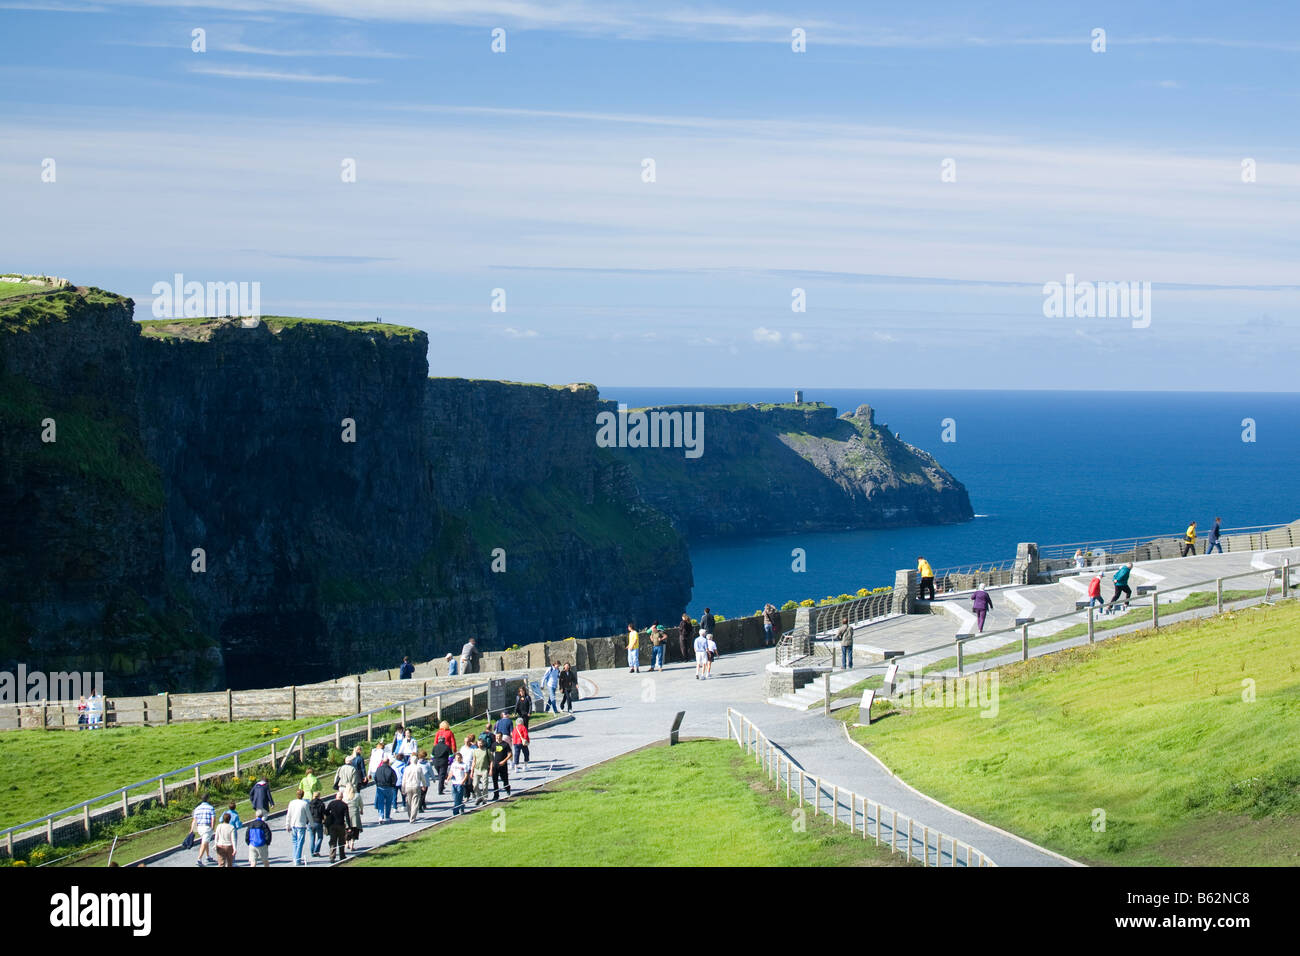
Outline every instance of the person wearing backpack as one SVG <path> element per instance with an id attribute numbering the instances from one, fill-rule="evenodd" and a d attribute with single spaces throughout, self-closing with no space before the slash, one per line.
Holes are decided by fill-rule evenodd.
<path id="1" fill-rule="evenodd" d="M 269 852 L 273 834 L 264 819 L 264 811 L 258 810 L 255 819 L 246 826 L 245 841 L 249 848 L 248 861 L 250 866 L 269 866 Z"/>
<path id="2" fill-rule="evenodd" d="M 330 863 L 334 862 L 337 854 L 340 859 L 346 859 L 346 845 L 349 819 L 350 815 L 348 804 L 344 801 L 339 793 L 335 793 L 332 800 L 327 804 L 325 817 L 327 830 L 330 840 Z M 387 768 L 385 763 L 380 769 Z"/>
<path id="3" fill-rule="evenodd" d="M 315 857 L 320 857 L 323 844 L 325 815 L 326 806 L 319 793 L 311 793 L 311 799 L 309 803 L 309 812 L 310 818 L 308 826 L 310 837 L 310 856 Z"/>
<path id="4" fill-rule="evenodd" d="M 666 646 L 666 631 L 659 622 L 654 621 L 648 632 L 652 646 L 651 671 L 663 671 Z"/>
<path id="5" fill-rule="evenodd" d="M 1122 592 L 1125 596 L 1123 609 L 1127 610 L 1132 593 L 1128 583 L 1133 564 L 1129 563 L 1118 568 L 1113 577 L 1113 582 L 1115 590 L 1111 600 L 1107 606 L 1108 611 L 1113 610 Z"/>
<path id="6" fill-rule="evenodd" d="M 518 689 L 515 704 L 515 714 L 517 719 L 522 719 L 526 727 L 530 718 L 532 707 L 532 699 L 525 686 L 521 685 Z"/>
<path id="7" fill-rule="evenodd" d="M 275 805 L 274 799 L 268 783 L 265 777 L 260 777 L 250 791 L 249 798 L 254 810 L 263 811 L 264 814 L 269 815 Z"/>

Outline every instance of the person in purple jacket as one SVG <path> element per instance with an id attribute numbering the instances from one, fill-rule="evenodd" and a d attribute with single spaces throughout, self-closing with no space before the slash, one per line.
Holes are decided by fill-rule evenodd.
<path id="1" fill-rule="evenodd" d="M 977 619 L 978 631 L 982 633 L 987 612 L 992 609 L 991 597 L 985 589 L 985 585 L 981 583 L 971 596 L 972 606 Z"/>

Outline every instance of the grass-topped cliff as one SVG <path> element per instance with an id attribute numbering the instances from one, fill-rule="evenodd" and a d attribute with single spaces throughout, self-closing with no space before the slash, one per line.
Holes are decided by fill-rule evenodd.
<path id="1" fill-rule="evenodd" d="M 670 515 L 688 537 L 733 536 L 807 530 L 828 530 L 949 523 L 968 520 L 974 516 L 965 488 L 929 454 L 896 438 L 886 425 L 877 425 L 869 405 L 837 418 L 836 409 L 822 403 L 695 406 L 629 410 L 629 417 L 636 412 L 703 413 L 702 453 L 694 459 L 683 454 L 682 448 L 617 448 L 608 452 L 631 468 L 638 488 L 649 503 Z"/>

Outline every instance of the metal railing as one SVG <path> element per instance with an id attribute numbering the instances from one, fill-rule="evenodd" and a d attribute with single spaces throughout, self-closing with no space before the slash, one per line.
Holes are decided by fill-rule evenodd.
<path id="1" fill-rule="evenodd" d="M 826 638 L 845 623 L 856 625 L 881 619 L 890 615 L 894 596 L 892 587 L 850 601 L 815 606 L 815 632 L 806 634 L 792 630 L 783 633 L 775 648 L 775 659 L 778 666 L 792 666 L 796 664 L 811 667 L 834 667 L 836 644 Z"/>
<path id="2" fill-rule="evenodd" d="M 1021 661 L 1066 650 L 1071 645 L 1058 647 L 1049 639 L 1055 635 L 1040 633 L 1043 625 L 1068 621 L 1087 626 L 1087 643 L 1095 643 L 1097 629 L 1096 606 L 1090 605 L 1046 618 L 1034 618 L 1013 626 L 975 634 L 955 636 L 953 640 L 893 658 L 888 664 L 898 664 L 900 672 L 907 672 L 913 683 L 925 684 L 927 667 L 933 667 L 936 678 L 951 676 L 952 667 L 946 663 L 955 657 L 956 676 L 963 676 L 972 669 L 966 659 L 966 646 L 976 640 L 987 646 L 978 653 L 986 654 L 1018 646 Z M 1255 576 L 1266 576 L 1263 601 L 1271 597 L 1273 581 L 1280 581 L 1279 595 L 1286 598 L 1297 583 L 1293 578 L 1293 568 L 1288 560 L 1279 566 L 1242 572 L 1199 581 L 1168 586 L 1164 592 L 1191 592 L 1213 585 L 1216 595 L 1215 614 L 1222 614 L 1227 604 L 1256 600 L 1250 596 L 1229 601 L 1224 599 L 1224 582 Z M 1138 585 L 1138 597 L 1125 603 L 1125 609 L 1151 608 L 1152 616 L 1149 625 L 1153 630 L 1160 627 L 1160 603 L 1161 591 L 1158 587 Z M 1033 654 L 1031 631 L 1039 627 L 1038 639 L 1048 639 L 1045 649 Z M 933 659 L 926 661 L 917 659 L 947 651 L 952 653 L 936 662 L 946 666 L 938 667 Z M 988 638 L 1008 636 L 1002 644 L 990 643 Z M 896 681 L 895 692 L 901 692 L 904 686 Z M 1142 627 L 1149 622 L 1133 622 L 1134 627 Z M 1150 602 L 1141 600 L 1144 594 L 1149 595 Z M 1073 641 L 1077 638 L 1061 638 L 1060 641 Z M 1194 608 L 1178 613 L 1195 612 Z M 996 662 L 990 659 L 989 664 L 996 667 Z"/>
<path id="3" fill-rule="evenodd" d="M 874 838 L 877 847 L 887 842 L 892 853 L 903 853 L 906 859 L 928 866 L 971 867 L 997 865 L 980 850 L 878 802 L 809 774 L 795 763 L 783 749 L 776 745 L 743 714 L 729 707 L 727 713 L 727 740 L 735 739 L 765 772 L 767 779 L 779 789 L 784 782 L 786 798 L 796 800 L 799 807 L 811 804 L 814 817 L 824 812 L 830 817 L 832 829 L 843 821 L 852 833 L 861 832 L 864 841 Z"/>
<path id="4" fill-rule="evenodd" d="M 476 696 L 488 703 L 489 697 L 483 692 L 491 688 L 491 681 L 427 694 L 378 707 L 360 714 L 350 714 L 215 757 L 209 758 L 105 793 L 52 813 L 0 830 L 8 856 L 13 859 L 15 838 L 26 838 L 40 827 L 44 827 L 46 843 L 53 846 L 58 825 L 66 826 L 76 816 L 84 836 L 90 836 L 94 813 L 120 813 L 123 819 L 129 816 L 131 803 L 154 801 L 165 806 L 168 800 L 169 779 L 192 774 L 183 784 L 172 783 L 170 789 L 193 786 L 196 792 L 202 792 L 205 779 L 223 775 L 225 765 L 230 765 L 234 776 L 239 776 L 242 756 L 270 749 L 267 755 L 243 762 L 244 767 L 270 762 L 275 767 L 279 756 L 288 759 L 296 746 L 300 760 L 305 759 L 306 748 L 333 745 L 341 750 L 345 724 L 358 723 L 345 731 L 349 736 L 359 733 L 364 725 L 367 740 L 374 739 L 374 725 L 407 724 L 411 709 L 422 709 L 428 712 L 414 715 L 414 719 L 442 719 L 445 704 L 453 707 L 468 699 L 470 714 L 464 720 L 477 716 L 474 703 Z M 308 735 L 332 730 L 332 738 L 323 736 L 309 742 Z M 528 683 L 524 678 L 506 678 L 508 688 L 513 684 Z M 509 708 L 514 699 L 508 696 L 505 704 L 489 710 Z M 131 797 L 131 793 L 146 788 L 152 792 Z M 222 771 L 203 770 L 221 764 Z M 277 746 L 290 743 L 277 754 Z M 395 713 L 378 721 L 374 717 Z"/>

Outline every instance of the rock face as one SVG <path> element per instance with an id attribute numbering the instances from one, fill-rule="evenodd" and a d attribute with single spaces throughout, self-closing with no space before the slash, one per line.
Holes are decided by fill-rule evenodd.
<path id="1" fill-rule="evenodd" d="M 703 412 L 703 451 L 697 458 L 687 457 L 681 448 L 618 448 L 614 456 L 627 463 L 644 500 L 673 518 L 674 525 L 690 538 L 953 523 L 972 519 L 973 513 L 966 489 L 929 454 L 894 437 L 887 426 L 876 426 L 869 405 L 838 418 L 834 408 L 819 403 L 795 405 L 673 406 L 671 411 Z M 601 408 L 616 412 L 616 404 L 607 402 Z"/>
<path id="2" fill-rule="evenodd" d="M 398 327 L 269 318 L 251 329 L 223 319 L 135 324 L 130 300 L 83 288 L 0 309 L 0 659 L 46 670 L 103 670 L 110 693 L 296 684 L 457 650 L 472 633 L 486 647 L 620 631 L 625 621 L 678 616 L 690 597 L 691 575 L 685 544 L 664 516 L 640 500 L 626 465 L 596 447 L 592 429 L 599 396 L 591 385 L 560 388 L 428 378 L 425 334 Z M 42 420 L 55 419 L 56 441 L 41 441 Z"/>

